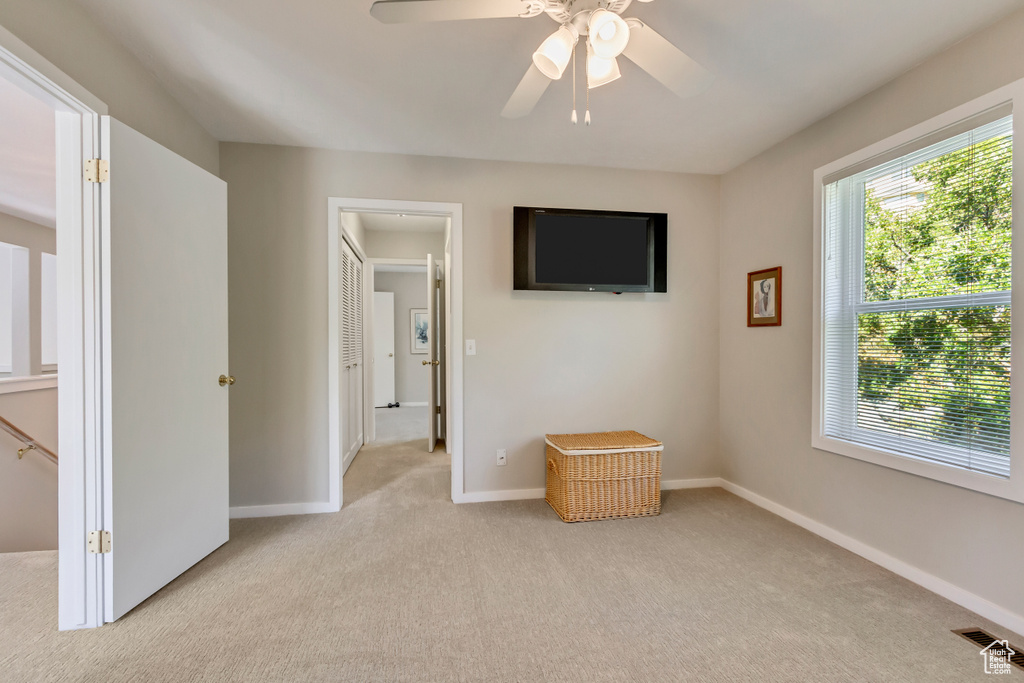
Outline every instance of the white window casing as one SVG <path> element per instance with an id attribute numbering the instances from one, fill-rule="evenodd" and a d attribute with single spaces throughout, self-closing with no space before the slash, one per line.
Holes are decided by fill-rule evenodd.
<path id="1" fill-rule="evenodd" d="M 891 209 L 923 202 L 928 188 L 917 188 L 906 169 L 983 141 L 1012 135 L 1013 157 L 1017 157 L 1020 126 L 1024 124 L 1024 115 L 1013 117 L 1012 112 L 1024 112 L 1024 81 L 1019 81 L 854 153 L 814 171 L 814 271 L 812 425 L 812 444 L 815 448 L 1024 503 L 1024 415 L 1018 378 L 1009 373 L 1009 402 L 1005 401 L 1006 375 L 993 385 L 1005 398 L 986 402 L 945 398 L 944 409 L 955 415 L 974 411 L 963 423 L 983 428 L 947 432 L 936 431 L 936 425 L 948 426 L 928 400 L 943 390 L 930 369 L 898 387 L 917 407 L 906 412 L 880 399 L 865 400 L 858 392 L 858 372 L 866 382 L 886 378 L 887 366 L 874 368 L 869 361 L 876 357 L 887 359 L 881 344 L 858 332 L 859 325 L 881 325 L 887 334 L 900 321 L 926 319 L 931 315 L 985 311 L 990 315 L 1019 309 L 1020 294 L 1005 288 L 983 287 L 900 298 L 898 292 L 880 296 L 865 292 L 865 188 L 869 186 L 882 207 Z M 1016 271 L 1024 256 L 1024 242 L 1014 210 L 1012 222 L 1011 270 Z M 1024 347 L 1023 325 L 1010 325 L 1010 358 L 1020 358 Z M 955 357 L 942 366 L 948 376 L 955 376 L 960 368 L 976 367 L 973 349 L 968 360 Z M 1019 198 L 1022 176 L 1017 163 L 1013 164 L 1012 195 Z M 891 178 L 899 178 L 901 190 L 885 194 Z M 991 348 L 977 344 L 980 354 Z"/>

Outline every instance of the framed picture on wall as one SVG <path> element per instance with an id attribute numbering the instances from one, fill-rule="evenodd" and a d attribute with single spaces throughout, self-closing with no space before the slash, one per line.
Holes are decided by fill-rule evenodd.
<path id="1" fill-rule="evenodd" d="M 747 292 L 747 327 L 766 326 L 781 326 L 782 303 L 781 284 L 782 270 L 781 266 L 748 273 Z"/>
<path id="2" fill-rule="evenodd" d="M 410 310 L 411 349 L 411 353 L 416 354 L 427 354 L 429 350 L 429 322 L 428 313 L 426 308 L 415 308 Z"/>

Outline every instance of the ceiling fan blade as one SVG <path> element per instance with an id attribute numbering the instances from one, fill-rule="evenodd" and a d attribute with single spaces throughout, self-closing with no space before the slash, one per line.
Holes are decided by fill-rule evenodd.
<path id="1" fill-rule="evenodd" d="M 506 118 L 520 118 L 530 114 L 551 82 L 535 65 L 531 65 L 503 109 L 501 115 Z"/>
<path id="2" fill-rule="evenodd" d="M 623 54 L 680 97 L 689 97 L 699 94 L 707 89 L 714 80 L 714 76 L 658 33 L 638 20 L 630 19 L 628 23 L 630 27 L 630 37 Z"/>
<path id="3" fill-rule="evenodd" d="M 530 14 L 530 4 L 523 0 L 387 0 L 374 2 L 370 9 L 370 14 L 382 23 L 396 23 L 442 21 L 491 18 L 518 17 Z"/>

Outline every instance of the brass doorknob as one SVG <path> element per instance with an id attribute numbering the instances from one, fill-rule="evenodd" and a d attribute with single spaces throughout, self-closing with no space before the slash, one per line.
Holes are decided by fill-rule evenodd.
<path id="1" fill-rule="evenodd" d="M 227 376 L 222 374 L 219 378 L 219 385 L 223 387 L 223 386 L 227 385 L 229 386 L 235 384 L 235 378 L 232 376 Z"/>
<path id="2" fill-rule="evenodd" d="M 439 360 L 436 360 L 432 361 L 432 364 L 436 366 L 437 364 L 438 366 L 440 362 Z"/>
<path id="3" fill-rule="evenodd" d="M 431 361 L 427 360 L 423 360 L 421 364 L 425 366 L 431 364 Z"/>
<path id="4" fill-rule="evenodd" d="M 389 357 L 393 357 L 394 354 L 393 353 L 389 353 L 388 356 Z"/>

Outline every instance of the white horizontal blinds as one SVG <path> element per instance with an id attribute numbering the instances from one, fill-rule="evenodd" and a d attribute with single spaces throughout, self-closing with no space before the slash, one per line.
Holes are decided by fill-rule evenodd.
<path id="1" fill-rule="evenodd" d="M 830 182 L 824 192 L 825 265 L 824 270 L 824 435 L 1002 477 L 1009 477 L 1011 192 L 1012 186 L 1012 119 L 1008 116 L 952 136 L 879 165 Z"/>
<path id="2" fill-rule="evenodd" d="M 347 245 L 343 246 L 341 257 L 341 294 L 340 298 L 341 312 L 341 363 L 343 367 L 361 362 L 362 354 L 362 319 L 363 315 L 362 292 L 362 265 Z"/>
<path id="3" fill-rule="evenodd" d="M 352 295 L 353 289 L 354 261 L 346 247 L 342 251 L 342 290 L 341 294 L 342 308 L 342 364 L 347 367 L 353 362 L 354 331 L 352 325 L 354 313 L 354 303 Z"/>
<path id="4" fill-rule="evenodd" d="M 361 362 L 363 351 L 363 325 L 362 276 L 362 264 L 357 260 L 353 260 L 354 271 L 353 286 L 354 314 L 353 325 L 354 329 L 353 352 L 353 363 L 357 363 Z"/>

